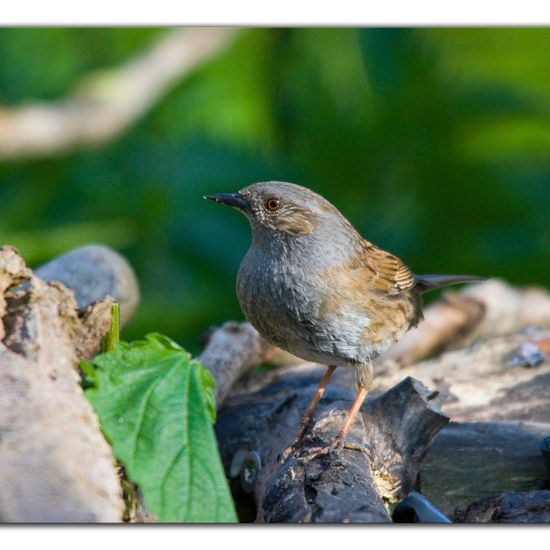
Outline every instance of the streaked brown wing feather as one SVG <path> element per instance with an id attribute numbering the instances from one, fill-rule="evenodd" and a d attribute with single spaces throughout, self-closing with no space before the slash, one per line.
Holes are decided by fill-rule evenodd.
<path id="1" fill-rule="evenodd" d="M 363 255 L 364 264 L 368 266 L 370 274 L 369 281 L 373 288 L 391 293 L 398 293 L 412 288 L 416 285 L 416 280 L 415 276 L 405 264 L 400 259 L 368 242 Z"/>
<path id="2" fill-rule="evenodd" d="M 323 319 L 330 319 L 352 308 L 357 312 L 364 312 L 370 319 L 370 324 L 364 335 L 365 341 L 375 345 L 382 344 L 390 339 L 396 341 L 409 328 L 416 325 L 422 317 L 420 295 L 412 290 L 417 282 L 415 276 L 400 259 L 380 249 L 366 241 L 362 250 L 350 263 L 323 271 L 321 278 L 325 285 L 325 297 L 319 309 L 319 316 Z"/>

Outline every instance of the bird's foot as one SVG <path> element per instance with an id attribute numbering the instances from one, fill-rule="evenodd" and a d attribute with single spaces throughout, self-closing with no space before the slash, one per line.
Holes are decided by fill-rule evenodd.
<path id="1" fill-rule="evenodd" d="M 278 455 L 277 460 L 280 464 L 282 464 L 287 461 L 286 460 L 292 456 L 297 456 L 298 452 L 298 450 L 295 444 L 293 443 L 284 450 Z"/>
<path id="2" fill-rule="evenodd" d="M 336 438 L 330 443 L 324 446 L 314 447 L 310 449 L 305 453 L 298 458 L 298 462 L 303 464 L 312 460 L 329 454 L 334 451 L 335 452 L 339 452 L 343 447 L 344 442 L 342 438 Z"/>
<path id="3" fill-rule="evenodd" d="M 302 426 L 298 434 L 294 440 L 291 445 L 290 445 L 278 455 L 277 460 L 281 464 L 285 462 L 288 458 L 293 457 L 297 457 L 299 454 L 299 450 L 308 431 L 311 426 L 311 421 L 309 420 L 302 423 Z"/>

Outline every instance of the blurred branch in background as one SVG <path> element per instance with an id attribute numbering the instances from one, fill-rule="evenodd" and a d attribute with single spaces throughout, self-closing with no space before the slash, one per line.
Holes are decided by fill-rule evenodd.
<path id="1" fill-rule="evenodd" d="M 162 96 L 186 75 L 230 44 L 238 32 L 236 28 L 217 28 L 200 27 L 188 29 L 175 29 L 167 34 L 147 51 L 116 69 L 96 72 L 86 76 L 71 96 L 54 103 L 36 103 L 17 108 L 0 108 L 0 161 L 53 156 L 84 146 L 103 143 L 119 135 L 150 108 Z"/>
<path id="2" fill-rule="evenodd" d="M 131 245 L 137 238 L 138 231 L 133 220 L 126 218 L 119 219 L 81 222 L 68 224 L 50 228 L 40 227 L 25 231 L 7 231 L 0 224 L 0 232 L 5 242 L 9 243 L 17 249 L 25 252 L 26 261 L 33 264 L 42 263 L 70 249 L 78 247 L 83 243 L 97 242 L 105 244 L 115 248 L 121 248 Z"/>

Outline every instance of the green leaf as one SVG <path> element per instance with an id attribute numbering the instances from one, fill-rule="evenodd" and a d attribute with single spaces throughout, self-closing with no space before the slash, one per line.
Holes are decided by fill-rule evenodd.
<path id="1" fill-rule="evenodd" d="M 112 303 L 111 314 L 111 326 L 102 344 L 102 352 L 114 351 L 116 345 L 120 340 L 120 310 L 118 302 Z"/>
<path id="2" fill-rule="evenodd" d="M 144 341 L 115 343 L 114 351 L 98 355 L 93 362 L 97 372 L 96 387 L 85 391 L 99 417 L 104 433 L 112 443 L 114 455 L 124 464 L 128 475 L 142 490 L 147 509 L 156 516 L 160 522 L 236 522 L 236 514 L 219 455 L 212 425 L 215 415 L 213 388 L 215 384 L 211 374 L 175 342 L 160 334 L 149 334 Z"/>
<path id="3" fill-rule="evenodd" d="M 93 366 L 89 361 L 81 360 L 79 366 L 83 376 L 82 384 L 84 389 L 97 386 L 98 379 L 98 375 L 96 370 Z"/>

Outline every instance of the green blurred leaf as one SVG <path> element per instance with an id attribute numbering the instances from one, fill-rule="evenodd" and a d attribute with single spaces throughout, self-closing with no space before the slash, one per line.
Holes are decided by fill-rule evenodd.
<path id="1" fill-rule="evenodd" d="M 236 515 L 219 455 L 212 425 L 215 415 L 213 387 L 215 383 L 210 373 L 174 342 L 167 337 L 157 334 L 150 334 L 142 341 L 116 344 L 115 351 L 102 354 L 94 359 L 93 364 L 97 370 L 96 387 L 86 392 L 113 447 L 114 454 L 124 465 L 128 475 L 142 490 L 146 507 L 161 522 L 236 522 Z"/>
<path id="2" fill-rule="evenodd" d="M 360 30 L 360 41 L 365 66 L 373 90 L 380 96 L 392 96 L 399 93 L 406 83 L 408 66 L 413 59 L 411 48 L 411 37 L 414 31 L 406 28 L 372 28 Z"/>

